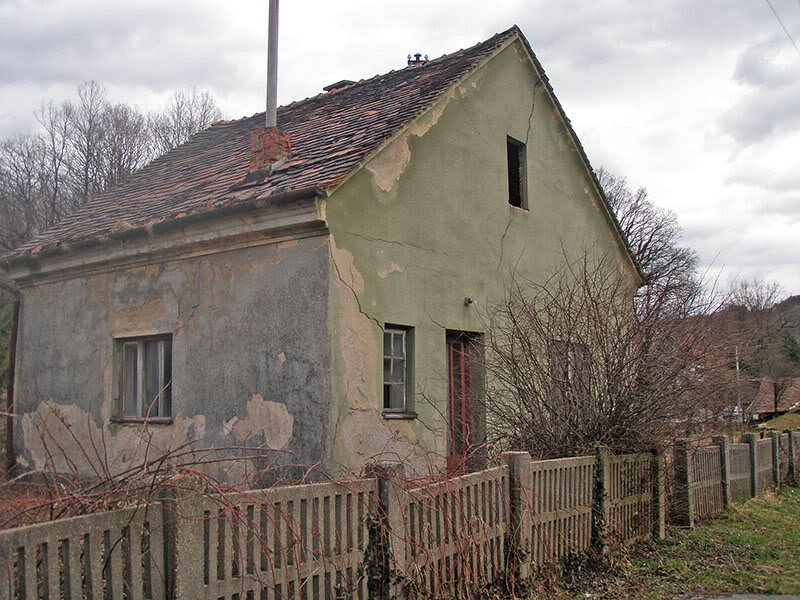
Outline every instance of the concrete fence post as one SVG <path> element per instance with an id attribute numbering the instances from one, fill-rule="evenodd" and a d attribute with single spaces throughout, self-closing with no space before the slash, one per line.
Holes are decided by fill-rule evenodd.
<path id="1" fill-rule="evenodd" d="M 408 502 L 408 495 L 405 486 L 404 466 L 399 464 L 380 464 L 372 466 L 367 475 L 376 477 L 377 485 L 378 515 L 378 523 L 371 533 L 374 552 L 371 558 L 373 564 L 369 565 L 370 579 L 368 583 L 368 595 L 370 599 L 391 600 L 402 598 L 403 577 L 406 571 L 408 533 L 405 526 L 404 512 Z M 393 573 L 401 577 L 392 577 Z"/>
<path id="2" fill-rule="evenodd" d="M 502 460 L 509 467 L 510 511 L 511 517 L 508 530 L 508 537 L 510 570 L 518 575 L 520 580 L 525 581 L 530 576 L 531 548 L 531 511 L 532 479 L 531 456 L 526 452 L 507 452 L 502 454 Z"/>
<path id="3" fill-rule="evenodd" d="M 729 439 L 727 435 L 719 435 L 713 437 L 713 443 L 719 447 L 720 453 L 721 476 L 722 500 L 724 509 L 728 509 L 731 505 L 730 494 L 730 462 Z"/>
<path id="4" fill-rule="evenodd" d="M 772 443 L 772 461 L 773 481 L 776 488 L 780 488 L 780 432 L 772 429 L 769 433 Z"/>
<path id="5" fill-rule="evenodd" d="M 173 584 L 174 596 L 167 596 L 177 598 L 202 598 L 204 594 L 204 580 L 203 576 L 204 554 L 204 526 L 205 512 L 201 494 L 189 492 L 180 492 L 174 500 L 175 513 L 173 519 L 174 553 L 172 559 L 174 566 L 174 576 L 171 580 Z"/>
<path id="6" fill-rule="evenodd" d="M 676 440 L 674 448 L 675 490 L 676 519 L 678 524 L 693 528 L 695 523 L 693 496 L 693 462 L 690 455 L 690 445 L 687 439 Z"/>
<path id="7" fill-rule="evenodd" d="M 798 485 L 798 473 L 797 471 L 798 467 L 795 455 L 797 451 L 795 444 L 795 432 L 789 429 L 786 433 L 788 434 L 788 459 L 789 463 L 788 476 L 788 481 L 794 485 Z"/>
<path id="8" fill-rule="evenodd" d="M 608 448 L 598 448 L 596 456 L 596 474 L 594 496 L 594 504 L 592 524 L 592 544 L 602 553 L 607 553 L 610 522 L 611 517 L 610 510 L 610 470 L 611 454 Z"/>
<path id="9" fill-rule="evenodd" d="M 758 493 L 758 473 L 757 450 L 758 435 L 754 433 L 745 433 L 743 436 L 743 442 L 749 444 L 749 453 L 751 469 L 751 497 L 756 497 Z"/>
<path id="10" fill-rule="evenodd" d="M 654 451 L 652 462 L 652 477 L 653 481 L 652 492 L 652 517 L 653 529 L 652 534 L 654 539 L 661 540 L 665 538 L 666 504 L 666 489 L 665 464 L 663 452 L 658 451 Z"/>

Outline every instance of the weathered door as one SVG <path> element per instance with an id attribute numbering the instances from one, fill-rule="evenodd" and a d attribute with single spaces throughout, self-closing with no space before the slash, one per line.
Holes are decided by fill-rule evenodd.
<path id="1" fill-rule="evenodd" d="M 474 400 L 475 380 L 474 375 L 475 363 L 473 338 L 466 333 L 454 332 L 447 335 L 448 369 L 448 414 L 449 432 L 447 466 L 448 477 L 463 474 L 466 469 L 466 464 L 474 439 L 473 423 L 474 419 Z"/>

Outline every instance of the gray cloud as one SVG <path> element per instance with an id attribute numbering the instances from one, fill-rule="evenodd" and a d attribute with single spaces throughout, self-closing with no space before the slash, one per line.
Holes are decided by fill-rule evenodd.
<path id="1" fill-rule="evenodd" d="M 734 74 L 736 81 L 746 88 L 742 98 L 727 110 L 720 118 L 720 128 L 737 142 L 743 145 L 755 144 L 776 135 L 783 135 L 800 129 L 800 60 L 793 54 L 788 61 L 780 61 L 780 51 L 789 52 L 787 39 L 778 35 L 774 35 L 746 48 L 739 57 Z"/>

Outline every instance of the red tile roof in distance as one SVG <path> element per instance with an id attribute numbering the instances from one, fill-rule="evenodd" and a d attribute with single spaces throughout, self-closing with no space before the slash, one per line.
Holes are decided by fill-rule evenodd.
<path id="1" fill-rule="evenodd" d="M 759 389 L 755 399 L 749 407 L 746 412 L 750 414 L 760 414 L 771 413 L 775 411 L 775 398 L 773 381 L 767 378 L 762 378 Z M 786 412 L 791 410 L 800 409 L 800 378 L 793 378 L 789 381 L 785 383 L 786 386 L 782 393 L 777 410 L 780 412 Z"/>
<path id="2" fill-rule="evenodd" d="M 371 153 L 403 126 L 428 109 L 438 97 L 487 58 L 508 40 L 522 34 L 516 26 L 472 47 L 414 66 L 364 80 L 350 86 L 278 108 L 278 126 L 291 138 L 292 158 L 264 180 L 245 186 L 241 185 L 248 173 L 251 131 L 264 127 L 264 113 L 234 121 L 219 122 L 194 136 L 186 143 L 150 163 L 117 188 L 97 196 L 80 209 L 2 259 L 4 263 L 45 255 L 128 232 L 278 194 L 314 187 L 322 191 L 335 187 Z"/>

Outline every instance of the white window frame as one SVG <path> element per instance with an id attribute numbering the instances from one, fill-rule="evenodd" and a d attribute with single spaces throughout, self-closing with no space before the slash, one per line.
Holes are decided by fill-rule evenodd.
<path id="1" fill-rule="evenodd" d="M 384 339 L 382 355 L 384 361 L 389 360 L 391 365 L 392 373 L 396 362 L 402 360 L 403 370 L 403 383 L 393 381 L 391 375 L 387 382 L 385 367 L 383 371 L 384 375 L 381 388 L 382 392 L 382 410 L 385 415 L 413 415 L 410 407 L 409 396 L 411 366 L 409 353 L 411 328 L 387 324 L 384 328 Z M 392 386 L 403 385 L 402 407 L 386 407 L 386 385 Z M 402 336 L 402 356 L 394 354 L 394 336 Z M 392 335 L 391 354 L 386 354 L 386 335 Z"/>
<path id="2" fill-rule="evenodd" d="M 159 335 L 144 337 L 118 339 L 118 413 L 117 418 L 121 420 L 146 421 L 170 421 L 172 417 L 173 379 L 171 369 L 168 383 L 165 375 L 166 343 L 169 342 L 170 366 L 172 362 L 172 335 Z M 151 413 L 148 406 L 156 399 L 148 400 L 144 399 L 145 391 L 145 345 L 156 341 L 158 350 L 158 413 Z M 126 371 L 125 351 L 126 347 L 136 347 L 136 367 L 135 402 L 126 402 L 126 382 L 129 375 Z M 169 386 L 169 412 L 161 394 Z M 126 412 L 126 405 L 135 404 L 135 412 Z"/>

